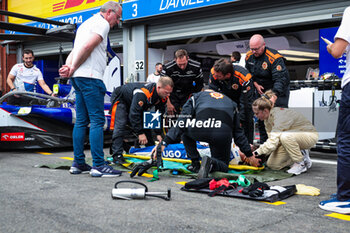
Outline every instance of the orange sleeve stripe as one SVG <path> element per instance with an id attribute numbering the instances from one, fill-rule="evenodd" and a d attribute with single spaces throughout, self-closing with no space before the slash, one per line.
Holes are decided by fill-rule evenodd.
<path id="1" fill-rule="evenodd" d="M 110 130 L 114 130 L 115 117 L 116 109 L 117 111 L 117 106 L 120 101 L 116 101 L 113 106 L 112 109 L 111 115 Z"/>
<path id="2" fill-rule="evenodd" d="M 246 54 L 246 56 L 245 60 L 247 61 L 252 54 L 253 54 L 252 51 L 248 51 Z"/>
<path id="3" fill-rule="evenodd" d="M 141 88 L 141 89 L 144 93 L 145 94 L 147 99 L 148 99 L 152 96 L 150 92 L 148 92 L 150 91 L 145 88 Z"/>
<path id="4" fill-rule="evenodd" d="M 213 78 L 214 78 L 215 81 L 216 79 L 216 77 L 214 75 L 214 67 L 212 67 L 210 73 L 211 73 Z"/>
<path id="5" fill-rule="evenodd" d="M 147 99 L 150 101 L 150 99 L 153 95 L 155 87 L 154 89 L 153 87 L 151 94 L 148 89 L 144 88 L 141 88 L 141 89 L 144 93 L 145 94 Z"/>
<path id="6" fill-rule="evenodd" d="M 242 74 L 241 72 L 235 71 L 234 74 L 239 80 L 240 84 L 243 85 L 243 83 L 249 81 L 252 77 L 250 73 L 249 73 L 246 75 Z"/>
<path id="7" fill-rule="evenodd" d="M 269 58 L 270 62 L 271 61 L 270 59 L 271 57 L 273 61 L 272 64 L 276 59 L 284 57 L 282 55 L 277 53 L 277 54 L 272 53 L 270 50 L 266 49 L 266 54 Z"/>

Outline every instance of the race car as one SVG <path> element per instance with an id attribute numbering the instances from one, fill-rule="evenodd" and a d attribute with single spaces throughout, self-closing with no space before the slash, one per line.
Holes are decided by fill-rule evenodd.
<path id="1" fill-rule="evenodd" d="M 0 150 L 19 149 L 34 149 L 72 147 L 72 132 L 76 117 L 74 93 L 70 85 L 55 84 L 54 89 L 60 89 L 60 94 L 65 93 L 59 97 L 54 97 L 43 94 L 31 92 L 10 92 L 0 98 Z M 105 116 L 106 120 L 104 128 L 105 132 L 104 143 L 110 143 L 112 133 L 109 129 L 110 121 L 109 107 L 110 109 L 110 92 L 107 92 L 105 100 Z M 19 106 L 8 104 L 5 100 L 14 96 L 20 96 L 26 98 L 29 103 L 24 106 Z M 65 96 L 67 90 L 70 91 Z"/>

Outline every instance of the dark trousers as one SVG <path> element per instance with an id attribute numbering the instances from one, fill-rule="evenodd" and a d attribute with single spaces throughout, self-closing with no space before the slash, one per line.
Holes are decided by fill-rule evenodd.
<path id="1" fill-rule="evenodd" d="M 228 166 L 230 158 L 232 135 L 231 133 L 224 133 L 226 132 L 230 132 L 230 130 L 222 130 L 221 133 L 217 132 L 214 133 L 202 132 L 199 130 L 188 129 L 182 136 L 182 140 L 188 157 L 192 160 L 199 160 L 200 155 L 197 149 L 196 141 L 201 141 L 209 143 L 210 151 L 213 164 L 212 172 L 217 171 L 228 172 Z"/>
<path id="2" fill-rule="evenodd" d="M 342 92 L 339 111 L 337 131 L 338 138 L 337 141 L 338 152 L 337 183 L 337 196 L 338 200 L 350 200 L 350 82 L 342 89 Z"/>
<path id="3" fill-rule="evenodd" d="M 253 115 L 254 115 L 252 110 L 251 108 L 247 110 L 249 111 L 244 111 L 248 113 L 246 113 L 242 116 L 240 118 L 240 122 L 242 127 L 244 131 L 244 133 L 247 139 L 250 144 L 253 144 L 254 136 L 254 128 Z M 265 132 L 265 133 L 267 137 L 266 131 L 266 129 Z M 263 128 L 265 129 L 265 127 Z M 267 138 L 266 139 L 267 141 Z"/>
<path id="4" fill-rule="evenodd" d="M 136 138 L 137 142 L 138 140 L 137 135 L 133 132 L 131 127 L 130 126 L 128 118 L 128 114 L 129 114 L 127 107 L 123 102 L 119 102 L 116 109 L 115 116 L 115 120 L 113 133 L 112 138 L 112 143 L 111 147 L 112 155 L 115 156 L 122 155 L 123 153 L 123 149 L 124 137 L 125 137 L 129 135 L 130 137 L 133 133 Z M 145 146 L 150 146 L 154 145 L 154 141 L 153 139 L 151 130 L 144 130 L 144 132 L 147 138 L 148 142 Z"/>

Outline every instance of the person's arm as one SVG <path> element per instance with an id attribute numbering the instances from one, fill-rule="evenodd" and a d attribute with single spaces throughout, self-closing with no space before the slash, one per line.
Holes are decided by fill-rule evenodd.
<path id="1" fill-rule="evenodd" d="M 264 93 L 264 89 L 263 86 L 258 83 L 258 79 L 254 76 L 253 71 L 254 71 L 253 67 L 254 67 L 252 60 L 252 59 L 249 57 L 254 56 L 250 54 L 250 56 L 246 56 L 245 65 L 246 70 L 252 75 L 251 81 L 252 81 L 255 88 L 260 95 Z"/>
<path id="2" fill-rule="evenodd" d="M 266 155 L 271 153 L 276 150 L 279 145 L 280 141 L 280 137 L 283 131 L 284 132 L 290 130 L 293 126 L 295 118 L 296 118 L 295 113 L 291 110 L 283 109 L 276 108 L 274 115 L 269 117 L 273 117 L 274 121 L 273 122 L 273 126 L 268 138 L 267 141 L 256 150 L 259 155 L 265 154 Z"/>
<path id="3" fill-rule="evenodd" d="M 203 73 L 202 74 L 202 69 L 199 69 L 198 72 L 197 76 L 195 78 L 194 83 L 195 81 L 195 86 L 194 91 L 196 92 L 200 92 L 203 88 L 204 84 Z"/>
<path id="4" fill-rule="evenodd" d="M 177 122 L 183 121 L 186 125 L 186 119 L 190 116 L 194 117 L 195 113 L 194 108 L 195 98 L 193 95 L 192 97 L 187 100 L 187 101 L 183 106 L 180 116 L 177 120 Z M 166 136 L 163 140 L 166 144 L 170 144 L 176 142 L 176 139 L 184 132 L 185 128 L 186 127 L 179 127 L 179 124 L 176 124 L 176 127 L 171 128 L 168 132 Z"/>
<path id="5" fill-rule="evenodd" d="M 168 98 L 166 103 L 167 109 L 168 116 L 169 115 L 174 115 L 176 112 L 175 106 L 171 103 L 170 98 Z M 172 78 L 171 76 L 171 72 L 165 65 L 161 73 L 163 76 L 167 76 L 171 78 Z"/>
<path id="6" fill-rule="evenodd" d="M 70 73 L 69 71 L 70 77 L 74 72 L 74 71 L 80 67 L 80 65 L 84 63 L 86 59 L 90 56 L 93 50 L 101 43 L 103 39 L 102 36 L 96 33 L 92 32 L 90 38 L 82 48 L 78 51 L 75 51 L 78 53 L 73 57 L 72 62 L 70 69 Z"/>
<path id="7" fill-rule="evenodd" d="M 155 110 L 160 112 L 162 117 L 163 116 L 164 116 L 166 110 L 166 106 L 167 100 L 165 99 L 163 100 L 161 99 L 158 104 L 155 105 Z M 161 128 L 159 129 L 154 129 L 154 133 L 155 132 L 157 136 L 156 136 L 158 141 L 161 141 L 162 139 L 162 133 L 164 125 L 163 124 L 163 120 L 161 123 Z"/>
<path id="8" fill-rule="evenodd" d="M 60 77 L 67 78 L 69 78 L 69 72 L 72 61 L 72 58 L 74 53 L 74 49 L 72 49 L 72 50 L 69 54 L 66 60 L 66 63 L 59 69 L 59 73 Z"/>
<path id="9" fill-rule="evenodd" d="M 340 38 L 336 38 L 335 42 L 327 46 L 327 51 L 336 59 L 341 58 L 344 53 L 346 49 L 346 48 L 349 44 L 349 42 L 345 40 Z"/>
<path id="10" fill-rule="evenodd" d="M 74 51 L 75 51 L 74 48 L 73 48 L 69 54 L 66 60 L 66 65 L 71 65 L 72 63 Z"/>
<path id="11" fill-rule="evenodd" d="M 252 80 L 250 80 L 244 84 L 242 89 L 242 93 L 240 97 L 240 110 L 244 109 L 245 108 L 244 103 L 245 105 L 245 97 L 247 100 L 247 104 L 250 109 L 255 99 L 254 92 L 254 88 L 255 88 Z"/>
<path id="12" fill-rule="evenodd" d="M 38 83 L 45 92 L 49 95 L 53 95 L 53 91 L 51 91 L 51 90 L 45 82 L 43 78 L 43 76 L 41 72 L 42 71 L 38 71 L 38 75 L 37 79 Z"/>
<path id="13" fill-rule="evenodd" d="M 234 111 L 233 121 L 233 125 L 232 132 L 234 140 L 237 145 L 240 149 L 247 157 L 251 157 L 252 155 L 251 147 L 250 146 L 242 128 L 240 126 L 239 116 L 238 111 L 236 108 Z"/>
<path id="14" fill-rule="evenodd" d="M 16 77 L 14 75 L 10 74 L 9 74 L 7 78 L 7 83 L 11 90 L 15 90 L 16 88 L 14 85 L 14 81 Z"/>
<path id="15" fill-rule="evenodd" d="M 72 51 L 69 55 L 66 61 L 66 64 L 60 68 L 59 72 L 62 77 L 71 77 L 75 71 L 75 70 L 79 68 L 81 64 L 83 64 L 86 60 L 91 54 L 94 49 L 101 43 L 103 39 L 102 36 L 96 33 L 92 32 L 89 40 L 83 45 L 79 51 L 73 50 Z"/>
<path id="16" fill-rule="evenodd" d="M 167 111 L 169 115 L 174 115 L 176 112 L 175 106 L 171 103 L 170 98 L 168 98 L 167 101 Z"/>
<path id="17" fill-rule="evenodd" d="M 272 90 L 279 96 L 283 95 L 285 93 L 286 85 L 287 87 L 290 81 L 289 74 L 289 73 L 285 65 L 284 61 L 282 57 L 279 58 L 278 57 L 272 65 L 271 70 L 272 76 L 273 86 Z"/>
<path id="18" fill-rule="evenodd" d="M 130 108 L 129 116 L 129 120 L 132 128 L 138 136 L 139 140 L 139 141 L 142 145 L 147 144 L 147 138 L 143 130 L 143 113 L 146 109 L 147 103 L 147 99 L 144 93 L 138 92 L 133 97 Z"/>
<path id="19" fill-rule="evenodd" d="M 252 104 L 255 99 L 254 92 L 254 88 L 253 79 L 251 74 L 247 69 L 243 67 L 238 65 L 234 65 L 235 73 L 234 71 L 234 76 L 238 78 L 241 86 L 242 86 L 239 101 L 239 110 L 241 115 L 244 115 L 246 111 L 245 110 L 246 107 L 251 109 Z M 244 102 L 247 101 L 246 103 Z"/>
<path id="20" fill-rule="evenodd" d="M 45 82 L 44 80 L 38 80 L 38 82 L 41 87 L 48 95 L 52 95 L 53 93 L 49 87 Z"/>
<path id="21" fill-rule="evenodd" d="M 346 8 L 343 14 L 343 16 L 341 24 L 334 38 L 334 43 L 331 44 L 327 46 L 327 50 L 333 57 L 337 59 L 341 57 L 345 51 L 350 42 L 350 31 L 349 27 L 350 17 L 350 7 Z"/>

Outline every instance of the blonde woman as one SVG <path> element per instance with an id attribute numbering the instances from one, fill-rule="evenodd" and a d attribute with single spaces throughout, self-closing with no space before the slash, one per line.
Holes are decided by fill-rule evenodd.
<path id="1" fill-rule="evenodd" d="M 316 144 L 318 138 L 318 134 L 314 126 L 301 114 L 293 110 L 273 106 L 277 99 L 276 94 L 271 91 L 267 91 L 264 95 L 253 102 L 253 111 L 259 120 L 263 120 L 268 134 L 268 140 L 253 152 L 255 156 L 264 155 L 269 155 L 267 162 L 267 166 L 275 170 L 279 170 L 291 165 L 291 168 L 286 172 L 297 175 L 307 171 L 307 168 L 311 168 L 311 162 L 307 152 L 301 150 L 307 150 Z"/>

